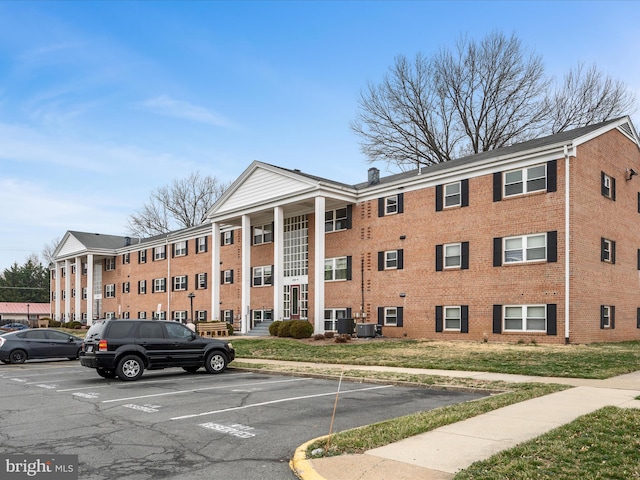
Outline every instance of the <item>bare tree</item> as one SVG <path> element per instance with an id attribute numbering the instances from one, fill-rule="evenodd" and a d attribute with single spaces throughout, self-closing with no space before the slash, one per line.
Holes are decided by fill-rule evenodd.
<path id="1" fill-rule="evenodd" d="M 556 133 L 566 130 L 601 122 L 613 118 L 635 113 L 637 106 L 635 96 L 628 91 L 624 83 L 614 79 L 597 70 L 595 64 L 586 70 L 583 64 L 579 64 L 575 69 L 571 69 L 564 77 L 564 83 L 554 91 L 550 98 L 550 104 L 551 132 Z"/>
<path id="2" fill-rule="evenodd" d="M 210 176 L 201 176 L 198 171 L 185 178 L 177 179 L 169 186 L 160 187 L 151 193 L 150 199 L 139 212 L 129 215 L 128 230 L 131 235 L 143 238 L 165 233 L 173 229 L 186 228 L 201 224 L 205 219 L 207 211 L 229 186 Z"/>
<path id="3" fill-rule="evenodd" d="M 44 245 L 43 245 L 41 253 L 43 260 L 44 265 L 48 267 L 55 263 L 55 259 L 54 254 L 61 241 L 61 237 L 56 237 L 53 239 Z M 36 262 L 37 256 L 36 259 L 32 259 L 33 263 L 39 263 L 37 260 Z"/>
<path id="4" fill-rule="evenodd" d="M 462 155 L 486 151 L 564 129 L 604 120 L 627 112 L 634 104 L 634 100 L 623 84 L 604 77 L 594 68 L 585 73 L 580 67 L 566 79 L 564 87 L 556 89 L 554 95 L 547 95 L 555 81 L 546 76 L 541 58 L 525 49 L 518 38 L 493 32 L 479 42 L 461 38 L 454 49 L 443 48 L 430 58 L 418 54 L 413 62 L 399 55 L 380 84 L 369 84 L 358 99 L 359 112 L 350 127 L 361 138 L 361 149 L 370 162 L 383 161 L 388 165 L 404 169 L 417 164 L 429 165 L 447 161 Z M 594 96 L 590 101 L 580 100 L 583 95 Z M 554 112 L 560 104 L 564 107 L 561 112 Z"/>

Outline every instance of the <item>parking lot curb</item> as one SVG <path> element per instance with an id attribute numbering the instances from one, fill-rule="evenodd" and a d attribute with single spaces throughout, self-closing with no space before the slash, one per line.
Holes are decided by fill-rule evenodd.
<path id="1" fill-rule="evenodd" d="M 311 440 L 298 447 L 295 452 L 293 457 L 289 463 L 291 470 L 295 473 L 297 477 L 303 480 L 325 480 L 325 478 L 321 476 L 315 471 L 310 462 L 306 457 L 306 451 L 309 445 L 317 441 L 326 439 L 329 436 L 323 436 Z"/>

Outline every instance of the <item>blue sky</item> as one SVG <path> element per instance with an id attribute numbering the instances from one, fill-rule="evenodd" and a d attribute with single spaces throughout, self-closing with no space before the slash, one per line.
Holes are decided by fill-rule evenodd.
<path id="1" fill-rule="evenodd" d="M 440 46 L 451 46 L 462 34 L 478 39 L 495 30 L 517 35 L 526 47 L 541 55 L 549 73 L 561 76 L 580 61 L 592 65 L 622 81 L 640 98 L 640 1 L 471 2 L 401 1 L 160 1 L 0 1 L 0 272 L 15 262 L 22 264 L 30 253 L 40 253 L 43 245 L 71 230 L 125 235 L 128 215 L 141 208 L 153 190 L 197 170 L 226 182 L 234 180 L 254 159 L 349 183 L 365 181 L 368 165 L 348 124 L 356 116 L 358 95 L 368 82 L 379 82 L 397 55 L 433 54 Z"/>

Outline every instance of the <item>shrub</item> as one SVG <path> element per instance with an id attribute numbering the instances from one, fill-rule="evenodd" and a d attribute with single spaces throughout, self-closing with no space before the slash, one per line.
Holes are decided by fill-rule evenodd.
<path id="1" fill-rule="evenodd" d="M 59 327 L 61 326 L 61 322 L 60 321 L 52 320 L 50 319 L 48 323 L 49 327 Z"/>
<path id="2" fill-rule="evenodd" d="M 335 334 L 336 333 L 332 331 L 328 331 L 324 333 L 324 338 L 329 339 L 330 339 L 334 338 Z"/>
<path id="3" fill-rule="evenodd" d="M 292 320 L 286 320 L 281 323 L 281 324 L 278 329 L 278 333 L 277 336 L 280 337 L 290 337 L 291 335 L 290 329 L 294 321 Z"/>
<path id="4" fill-rule="evenodd" d="M 71 321 L 73 322 L 69 322 L 62 325 L 64 328 L 73 329 L 79 329 L 82 327 L 82 323 L 78 321 Z"/>
<path id="5" fill-rule="evenodd" d="M 269 326 L 269 334 L 272 336 L 278 336 L 278 332 L 279 328 L 282 323 L 282 321 L 278 320 L 277 321 L 273 321 Z"/>
<path id="6" fill-rule="evenodd" d="M 313 339 L 317 341 L 322 340 L 326 338 L 324 334 L 317 334 L 313 336 Z"/>
<path id="7" fill-rule="evenodd" d="M 347 343 L 351 340 L 351 336 L 347 334 L 342 334 L 337 337 L 335 337 L 335 343 Z"/>
<path id="8" fill-rule="evenodd" d="M 234 334 L 234 328 L 232 324 L 230 323 L 225 324 L 227 325 L 228 335 L 230 336 Z"/>
<path id="9" fill-rule="evenodd" d="M 296 320 L 292 322 L 290 329 L 290 336 L 296 339 L 309 338 L 313 335 L 314 327 L 310 322 L 302 320 Z"/>

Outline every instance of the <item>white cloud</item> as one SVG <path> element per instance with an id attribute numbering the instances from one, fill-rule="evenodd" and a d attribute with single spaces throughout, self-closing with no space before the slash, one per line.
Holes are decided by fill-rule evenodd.
<path id="1" fill-rule="evenodd" d="M 219 127 L 234 127 L 234 123 L 220 115 L 205 108 L 185 102 L 173 99 L 165 94 L 149 99 L 141 103 L 142 106 L 158 114 L 207 124 Z"/>

